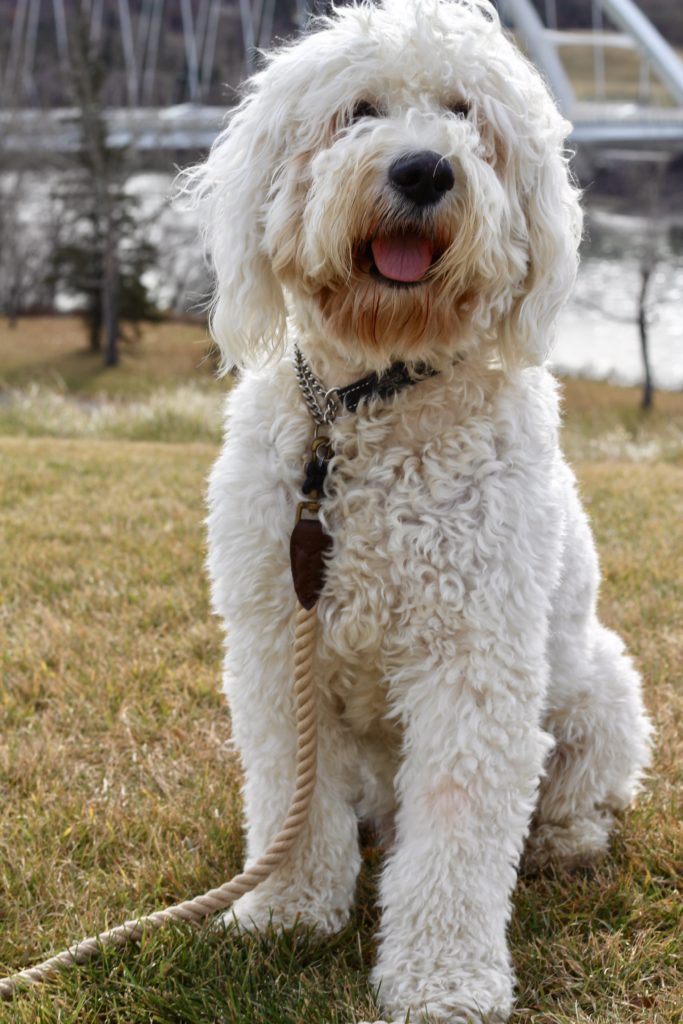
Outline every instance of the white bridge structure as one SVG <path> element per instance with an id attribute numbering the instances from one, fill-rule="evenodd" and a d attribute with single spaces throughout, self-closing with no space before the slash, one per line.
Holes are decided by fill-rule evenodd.
<path id="1" fill-rule="evenodd" d="M 543 0 L 545 21 L 531 0 L 498 0 L 499 8 L 529 56 L 544 74 L 562 111 L 575 125 L 571 142 L 577 146 L 643 148 L 683 153 L 683 61 L 632 0 L 591 0 L 592 30 L 580 32 L 559 31 L 558 14 L 563 0 Z M 618 56 L 617 66 L 630 63 L 633 72 L 633 95 L 627 99 L 615 97 L 609 79 L 609 54 Z M 580 95 L 570 72 L 573 51 L 585 53 L 588 48 L 592 59 L 592 96 Z"/>
<path id="2" fill-rule="evenodd" d="M 11 28 L 0 36 L 0 147 L 9 152 L 69 151 L 80 146 L 77 113 L 69 103 L 69 84 L 85 54 L 98 56 L 106 73 L 102 96 L 106 106 L 111 146 L 134 145 L 142 151 L 206 149 L 217 133 L 230 99 L 223 82 L 234 88 L 253 69 L 258 47 L 267 46 L 273 37 L 304 30 L 312 9 L 320 10 L 326 0 L 297 0 L 294 23 L 281 0 L 16 0 Z M 664 159 L 683 154 L 683 62 L 633 0 L 585 0 L 593 27 L 579 32 L 560 29 L 563 0 L 496 0 L 503 21 L 546 78 L 562 111 L 574 124 L 571 143 L 588 154 L 606 150 L 659 155 Z"/>

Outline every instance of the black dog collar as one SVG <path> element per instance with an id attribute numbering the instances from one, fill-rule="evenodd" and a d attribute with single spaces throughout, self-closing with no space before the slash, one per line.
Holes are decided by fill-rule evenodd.
<path id="1" fill-rule="evenodd" d="M 342 407 L 354 413 L 363 399 L 376 397 L 386 399 L 423 379 L 437 375 L 439 371 L 421 363 L 410 369 L 405 362 L 399 361 L 392 364 L 389 369 L 380 374 L 373 372 L 355 382 L 345 386 L 326 389 L 314 373 L 299 347 L 295 345 L 295 366 L 298 383 L 310 412 L 318 425 L 331 423 Z"/>

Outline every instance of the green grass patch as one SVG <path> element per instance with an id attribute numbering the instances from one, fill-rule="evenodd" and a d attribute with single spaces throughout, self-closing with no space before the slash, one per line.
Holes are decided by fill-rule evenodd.
<path id="1" fill-rule="evenodd" d="M 0 655 L 0 973 L 16 970 L 124 919 L 198 894 L 230 877 L 241 865 L 240 775 L 220 686 L 221 644 L 219 624 L 210 616 L 204 572 L 203 491 L 216 445 L 1 437 Z M 604 567 L 602 617 L 623 634 L 645 675 L 646 700 L 658 727 L 657 755 L 651 778 L 637 807 L 627 814 L 611 858 L 593 873 L 552 873 L 520 881 L 510 939 L 520 982 L 514 1024 L 680 1024 L 683 1001 L 682 921 L 683 702 L 679 668 L 683 662 L 683 473 L 678 465 L 603 461 L 580 464 L 581 487 L 595 525 Z M 172 928 L 71 972 L 0 1007 L 0 1024 L 214 1024 L 340 1024 L 377 1015 L 367 975 L 373 961 L 376 926 L 375 881 L 382 856 L 367 839 L 354 919 L 340 936 L 321 942 L 308 932 L 256 937 L 196 928 Z M 578 408 L 587 397 L 581 389 L 567 398 Z"/>

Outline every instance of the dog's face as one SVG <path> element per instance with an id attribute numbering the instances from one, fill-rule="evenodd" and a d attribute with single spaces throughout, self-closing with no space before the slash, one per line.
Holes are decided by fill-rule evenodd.
<path id="1" fill-rule="evenodd" d="M 399 357 L 416 359 L 478 347 L 489 356 L 494 350 L 508 362 L 537 362 L 548 352 L 556 315 L 574 280 L 581 215 L 561 151 L 567 126 L 555 109 L 540 78 L 503 35 L 495 12 L 485 0 L 385 0 L 384 5 L 343 8 L 319 30 L 272 57 L 196 177 L 196 186 L 208 209 L 210 244 L 218 281 L 213 329 L 229 360 L 238 361 L 278 345 L 283 333 L 286 290 L 299 321 L 319 338 L 363 353 L 377 366 Z"/>

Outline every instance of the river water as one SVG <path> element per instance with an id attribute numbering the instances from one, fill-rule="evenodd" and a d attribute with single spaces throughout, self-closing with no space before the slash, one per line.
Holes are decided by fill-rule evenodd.
<path id="1" fill-rule="evenodd" d="M 637 321 L 643 262 L 654 258 L 654 268 L 647 293 L 649 347 L 655 385 L 660 388 L 683 389 L 683 246 L 681 230 L 674 219 L 656 223 L 637 217 L 611 213 L 597 205 L 589 207 L 579 275 L 574 294 L 561 316 L 553 363 L 563 373 L 625 384 L 641 383 L 643 370 Z"/>

